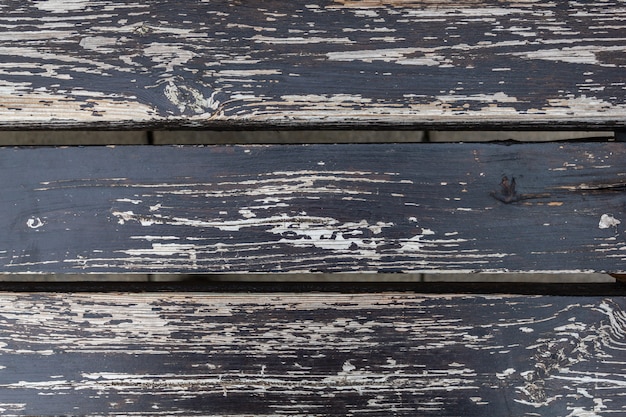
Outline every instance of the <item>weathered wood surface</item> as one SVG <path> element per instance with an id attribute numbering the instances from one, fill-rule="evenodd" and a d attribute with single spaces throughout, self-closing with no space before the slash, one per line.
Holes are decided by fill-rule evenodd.
<path id="1" fill-rule="evenodd" d="M 626 241 L 623 230 L 626 219 L 625 171 L 626 143 L 548 144 L 479 144 L 319 145 L 178 147 L 0 148 L 2 211 L 0 218 L 0 270 L 7 272 L 349 272 L 455 271 L 462 272 L 552 271 L 557 272 L 603 271 L 626 272 Z M 502 185 L 503 175 L 508 177 L 509 189 Z"/>
<path id="2" fill-rule="evenodd" d="M 124 1 L 52 0 L 30 1 L 3 1 L 0 24 L 0 127 L 131 127 L 202 126 L 206 127 L 303 126 L 420 126 L 503 125 L 588 127 L 599 124 L 606 127 L 626 125 L 626 86 L 626 12 L 620 0 L 593 2 L 525 0 L 515 1 L 348 0 L 238 1 Z"/>
<path id="3" fill-rule="evenodd" d="M 0 409 L 3 415 L 285 415 L 530 416 L 586 416 L 621 415 L 626 413 L 626 344 L 626 300 L 622 297 L 567 297 L 491 295 L 343 294 L 5 294 L 0 295 Z"/>

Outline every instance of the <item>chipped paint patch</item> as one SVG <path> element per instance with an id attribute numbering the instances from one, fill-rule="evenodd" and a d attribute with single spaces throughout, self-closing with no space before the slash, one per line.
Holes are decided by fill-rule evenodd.
<path id="1" fill-rule="evenodd" d="M 213 112 L 219 108 L 220 104 L 219 100 L 216 99 L 218 92 L 214 90 L 209 97 L 205 97 L 201 91 L 188 85 L 184 85 L 173 81 L 169 81 L 163 90 L 164 94 L 171 103 L 178 107 L 179 111 L 183 113 L 188 110 L 197 114 L 202 114 L 208 112 Z"/>
<path id="2" fill-rule="evenodd" d="M 473 101 L 501 103 L 514 103 L 518 101 L 516 97 L 512 97 L 503 92 L 499 92 L 492 94 L 477 94 L 469 96 L 463 95 L 445 95 L 437 96 L 437 100 L 438 99 L 444 102 Z"/>
<path id="3" fill-rule="evenodd" d="M 194 52 L 184 49 L 181 45 L 177 45 L 157 43 L 152 43 L 147 47 L 143 49 L 143 54 L 151 58 L 155 63 L 157 68 L 164 68 L 166 72 L 173 72 L 176 67 L 183 65 L 196 56 Z"/>
<path id="4" fill-rule="evenodd" d="M 569 63 L 595 65 L 613 67 L 617 66 L 613 63 L 603 63 L 597 56 L 607 53 L 622 53 L 626 52 L 626 46 L 613 46 L 611 47 L 599 45 L 587 45 L 581 46 L 565 47 L 560 49 L 544 49 L 533 51 L 509 53 L 513 56 L 520 56 L 529 59 L 535 59 L 553 61 L 559 61 Z"/>
<path id="5" fill-rule="evenodd" d="M 345 251 L 349 250 L 356 251 L 375 251 L 378 246 L 384 244 L 386 240 L 382 238 L 367 237 L 366 230 L 375 235 L 381 234 L 384 228 L 392 227 L 393 223 L 378 222 L 370 225 L 365 219 L 357 223 L 351 222 L 343 223 L 331 218 L 322 219 L 317 217 L 314 222 L 309 222 L 306 217 L 299 217 L 297 222 L 286 221 L 267 231 L 285 237 L 279 242 L 299 247 L 306 247 L 311 246 L 326 249 Z"/>
<path id="6" fill-rule="evenodd" d="M 249 38 L 257 43 L 279 44 L 295 44 L 299 45 L 308 44 L 334 44 L 332 43 L 347 44 L 353 43 L 355 42 L 346 37 L 342 38 L 328 37 L 329 38 L 312 36 L 310 37 L 304 37 L 300 36 L 280 38 L 278 37 L 272 37 L 260 35 L 255 35 L 255 36 Z"/>
<path id="7" fill-rule="evenodd" d="M 326 55 L 328 60 L 341 62 L 358 61 L 369 63 L 377 61 L 384 62 L 392 62 L 402 65 L 429 66 L 439 66 L 443 64 L 448 64 L 452 61 L 442 55 L 418 48 L 389 48 L 387 49 L 368 49 L 352 51 L 348 51 L 328 52 Z M 423 56 L 413 56 L 419 53 Z"/>
<path id="8" fill-rule="evenodd" d="M 28 219 L 26 224 L 27 224 L 28 227 L 33 229 L 37 229 L 43 226 L 44 226 L 44 222 L 38 217 L 33 217 Z"/>
<path id="9" fill-rule="evenodd" d="M 425 228 L 420 228 L 421 233 L 416 235 L 401 243 L 400 251 L 405 252 L 420 252 L 426 244 L 427 242 L 423 241 L 425 236 L 435 235 L 435 232 L 429 229 Z"/>
<path id="10" fill-rule="evenodd" d="M 121 198 L 123 199 L 117 199 L 114 201 L 119 202 L 127 202 L 136 205 L 141 204 L 142 201 L 140 200 L 125 198 Z"/>
<path id="11" fill-rule="evenodd" d="M 606 229 L 612 227 L 617 227 L 620 223 L 621 225 L 621 221 L 608 214 L 603 214 L 600 219 L 598 227 L 601 229 Z"/>
<path id="12" fill-rule="evenodd" d="M 81 10 L 85 8 L 90 4 L 89 0 L 41 0 L 34 2 L 35 7 L 41 10 L 49 12 L 58 13 L 64 13 Z"/>
<path id="13" fill-rule="evenodd" d="M 82 47 L 88 50 L 94 51 L 107 54 L 116 52 L 115 46 L 118 40 L 117 38 L 113 37 L 94 36 L 92 37 L 86 37 L 82 39 L 79 44 Z"/>

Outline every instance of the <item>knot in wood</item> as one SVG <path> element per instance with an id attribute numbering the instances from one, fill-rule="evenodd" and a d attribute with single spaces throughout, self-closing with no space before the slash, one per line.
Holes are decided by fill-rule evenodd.
<path id="1" fill-rule="evenodd" d="M 500 183 L 500 189 L 492 192 L 491 191 L 491 195 L 498 200 L 503 202 L 506 204 L 514 202 L 520 199 L 516 191 L 516 181 L 514 177 L 509 181 L 508 176 L 503 176 L 503 177 Z"/>

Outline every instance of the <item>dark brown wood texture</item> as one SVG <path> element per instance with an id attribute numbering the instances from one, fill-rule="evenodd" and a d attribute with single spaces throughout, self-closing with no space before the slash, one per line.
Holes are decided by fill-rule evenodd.
<path id="1" fill-rule="evenodd" d="M 624 126 L 626 108 L 625 13 L 622 1 L 505 1 L 355 0 L 231 1 L 124 1 L 50 0 L 32 1 L 4 0 L 0 17 L 0 127 L 6 128 L 192 126 L 223 127 L 385 126 L 406 127 L 493 126 L 557 127 Z"/>
<path id="2" fill-rule="evenodd" d="M 555 143 L 551 144 L 515 144 L 293 145 L 261 146 L 68 148 L 0 149 L 2 212 L 0 219 L 0 270 L 7 272 L 359 272 L 452 271 L 463 272 L 550 271 L 626 271 L 626 244 L 623 232 L 626 143 Z"/>
<path id="3" fill-rule="evenodd" d="M 626 302 L 623 297 L 570 297 L 491 295 L 425 295 L 405 293 L 363 294 L 106 294 L 5 294 L 0 294 L 0 409 L 4 415 L 266 415 L 283 416 L 292 415 L 523 416 L 586 416 L 626 414 L 625 373 Z"/>

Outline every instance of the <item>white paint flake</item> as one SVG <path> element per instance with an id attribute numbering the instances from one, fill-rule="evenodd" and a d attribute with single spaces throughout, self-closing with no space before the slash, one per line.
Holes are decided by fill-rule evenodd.
<path id="1" fill-rule="evenodd" d="M 177 106 L 181 113 L 187 110 L 193 111 L 194 113 L 201 114 L 214 111 L 219 107 L 220 103 L 215 97 L 217 95 L 217 91 L 213 91 L 209 97 L 205 97 L 202 92 L 195 88 L 185 85 L 179 84 L 172 80 L 170 80 L 164 89 L 164 94 L 170 102 Z"/>
<path id="2" fill-rule="evenodd" d="M 130 203 L 136 205 L 140 204 L 142 201 L 143 200 L 138 200 L 126 198 L 121 198 L 123 199 L 117 199 L 114 201 L 119 202 L 125 202 Z"/>
<path id="3" fill-rule="evenodd" d="M 303 216 L 296 218 L 292 218 L 285 216 L 283 221 L 267 231 L 285 237 L 279 241 L 283 243 L 288 243 L 297 247 L 315 247 L 324 249 L 344 251 L 352 251 L 357 250 L 363 254 L 368 253 L 373 255 L 377 247 L 386 243 L 385 238 L 366 237 L 366 231 L 377 236 L 382 233 L 383 228 L 392 227 L 393 223 L 378 222 L 372 225 L 364 219 L 359 222 L 350 222 L 342 223 L 332 218 L 326 218 Z"/>
<path id="4" fill-rule="evenodd" d="M 612 227 L 617 227 L 621 222 L 621 221 L 608 214 L 603 214 L 600 219 L 598 227 L 601 229 L 606 229 Z"/>
<path id="5" fill-rule="evenodd" d="M 356 370 L 356 367 L 348 361 L 345 361 L 342 367 L 342 371 L 348 373 L 346 372 L 350 372 Z"/>
<path id="6" fill-rule="evenodd" d="M 195 252 L 196 246 L 192 244 L 164 243 L 153 243 L 151 249 L 129 249 L 123 252 L 133 255 L 141 255 L 150 254 L 160 256 L 173 256 L 182 255 L 189 256 L 195 259 Z"/>
<path id="7" fill-rule="evenodd" d="M 450 64 L 450 60 L 444 56 L 425 49 L 415 48 L 388 48 L 384 49 L 371 49 L 351 51 L 345 51 L 331 52 L 327 53 L 327 58 L 332 61 L 346 62 L 353 61 L 359 61 L 369 63 L 377 61 L 386 62 L 392 62 L 402 65 L 427 66 L 440 66 L 446 64 Z M 417 53 L 421 53 L 423 56 L 413 56 Z"/>
<path id="8" fill-rule="evenodd" d="M 256 217 L 256 215 L 252 210 L 248 209 L 240 209 L 239 212 L 240 215 L 245 218 L 248 219 Z"/>
<path id="9" fill-rule="evenodd" d="M 138 215 L 137 215 L 132 211 L 128 211 L 122 212 L 118 211 L 114 211 L 112 216 L 118 217 L 118 224 L 122 225 L 126 223 L 125 222 L 133 220 L 137 221 L 143 226 L 150 226 L 158 222 L 154 219 Z"/>
<path id="10" fill-rule="evenodd" d="M 318 43 L 329 44 L 335 43 L 344 44 L 350 44 L 355 42 L 347 38 L 336 38 L 330 37 L 326 38 L 322 37 L 300 37 L 285 37 L 287 38 L 272 37 L 260 35 L 256 35 L 250 38 L 250 39 L 255 41 L 257 43 L 280 44 L 320 44 Z"/>
<path id="11" fill-rule="evenodd" d="M 41 10 L 50 12 L 61 13 L 65 13 L 80 10 L 85 8 L 89 4 L 89 0 L 44 0 L 40 1 L 34 2 L 34 6 Z"/>
<path id="12" fill-rule="evenodd" d="M 602 411 L 608 407 L 603 403 L 602 398 L 594 398 L 593 401 L 594 403 L 593 410 L 586 410 L 581 407 L 569 407 L 573 411 L 565 417 L 602 417 Z"/>
<path id="13" fill-rule="evenodd" d="M 516 373 L 516 370 L 513 368 L 509 368 L 500 373 L 496 373 L 496 377 L 501 380 L 506 379 L 506 377 L 507 377 Z"/>
<path id="14" fill-rule="evenodd" d="M 79 46 L 85 48 L 85 49 L 107 54 L 116 52 L 115 46 L 118 40 L 117 38 L 98 36 L 93 37 L 86 37 L 80 40 Z"/>
<path id="15" fill-rule="evenodd" d="M 440 100 L 444 102 L 471 101 L 487 102 L 502 103 L 514 103 L 518 101 L 516 97 L 512 97 L 508 95 L 504 92 L 499 92 L 492 94 L 476 94 L 468 96 L 464 95 L 443 95 L 436 97 Z"/>
<path id="16" fill-rule="evenodd" d="M 29 228 L 36 229 L 41 227 L 45 224 L 44 223 L 39 217 L 32 217 L 27 220 L 27 223 L 26 223 Z"/>
<path id="17" fill-rule="evenodd" d="M 551 61 L 557 61 L 569 63 L 594 65 L 614 67 L 616 64 L 605 64 L 598 58 L 598 54 L 607 52 L 618 53 L 625 53 L 626 47 L 622 46 L 601 46 L 596 44 L 580 46 L 566 47 L 559 49 L 542 49 L 534 51 L 519 52 L 509 53 L 513 56 L 523 57 L 529 59 L 535 59 Z"/>
<path id="18" fill-rule="evenodd" d="M 156 63 L 155 68 L 164 68 L 168 72 L 172 72 L 174 68 L 185 64 L 196 55 L 194 52 L 184 49 L 179 45 L 156 43 L 152 43 L 143 50 L 143 54 L 148 57 L 154 62 Z"/>
<path id="19" fill-rule="evenodd" d="M 429 235 L 433 235 L 436 233 L 429 229 L 421 229 L 421 233 L 416 235 L 405 241 L 401 245 L 400 251 L 405 252 L 417 252 L 421 251 L 425 244 L 424 237 Z"/>

